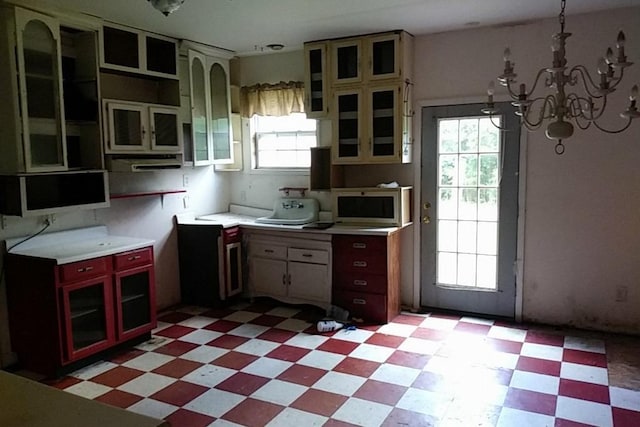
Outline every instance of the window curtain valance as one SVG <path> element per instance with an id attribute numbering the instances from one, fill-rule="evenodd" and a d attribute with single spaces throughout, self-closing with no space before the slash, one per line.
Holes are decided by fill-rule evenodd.
<path id="1" fill-rule="evenodd" d="M 304 86 L 303 82 L 289 81 L 291 82 L 282 82 L 275 84 L 258 84 L 251 86 L 243 86 L 241 89 L 241 116 L 250 118 L 255 114 L 263 116 L 284 116 L 299 112 L 304 112 Z"/>

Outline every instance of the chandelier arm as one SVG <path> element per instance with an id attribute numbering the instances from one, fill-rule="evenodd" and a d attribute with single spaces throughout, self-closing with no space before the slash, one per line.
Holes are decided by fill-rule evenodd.
<path id="1" fill-rule="evenodd" d="M 540 80 L 540 78 L 543 74 L 547 72 L 547 69 L 545 68 L 540 68 L 537 73 L 532 87 L 529 92 L 529 95 L 534 93 L 535 90 Z"/>
<path id="2" fill-rule="evenodd" d="M 575 117 L 575 122 L 578 127 L 582 130 L 586 130 L 590 127 L 593 122 L 583 118 L 584 117 L 578 116 Z M 586 120 L 586 123 L 584 124 L 581 123 L 581 120 Z"/>
<path id="3" fill-rule="evenodd" d="M 507 89 L 509 96 L 514 100 L 518 100 L 518 94 L 513 91 L 511 87 L 511 82 L 509 81 L 507 81 L 505 86 Z"/>
<path id="4" fill-rule="evenodd" d="M 593 108 L 594 106 L 591 99 L 589 99 L 579 96 L 576 93 L 572 93 L 566 97 L 570 101 L 569 105 L 571 113 L 570 117 L 575 118 L 581 118 L 588 121 L 594 121 L 599 119 L 603 114 L 606 108 L 607 100 L 606 96 L 602 98 L 602 105 L 597 109 Z M 588 104 L 590 109 L 586 110 L 581 107 L 581 103 Z M 594 111 L 596 111 L 599 110 L 598 114 L 594 116 Z M 585 114 L 586 112 L 590 112 L 590 115 Z"/>
<path id="5" fill-rule="evenodd" d="M 599 86 L 595 84 L 591 76 L 586 68 L 582 65 L 576 65 L 570 70 L 569 75 L 571 79 L 574 72 L 578 73 L 581 77 L 582 85 L 584 89 L 591 97 L 596 98 L 601 98 L 605 95 L 600 94 L 596 92 L 592 92 L 592 88 L 598 90 Z M 591 86 L 591 87 L 587 84 L 588 82 Z"/>
<path id="6" fill-rule="evenodd" d="M 536 98 L 532 100 L 527 113 L 522 115 L 521 121 L 526 125 L 527 129 L 532 130 L 538 129 L 542 124 L 546 118 L 545 112 L 547 109 L 547 104 L 552 111 L 555 107 L 555 99 L 552 95 L 548 95 L 542 99 L 542 97 Z M 529 120 L 529 116 L 531 112 L 533 106 L 535 102 L 543 100 L 543 103 L 536 121 Z"/>
<path id="7" fill-rule="evenodd" d="M 617 77 L 614 76 L 612 79 L 612 84 L 610 85 L 610 89 L 613 90 L 617 87 L 619 83 L 623 80 L 624 72 L 625 67 L 621 67 L 620 70 L 620 75 Z"/>
<path id="8" fill-rule="evenodd" d="M 493 119 L 494 119 L 494 114 L 490 113 L 489 116 L 491 123 L 494 127 L 501 131 L 511 131 L 511 130 L 507 128 L 495 123 Z"/>
<path id="9" fill-rule="evenodd" d="M 601 126 L 595 121 L 592 122 L 596 128 L 606 133 L 613 134 L 617 134 L 622 132 L 626 130 L 631 125 L 632 119 L 628 118 L 625 126 L 619 129 L 615 130 L 613 130 L 607 129 Z"/>

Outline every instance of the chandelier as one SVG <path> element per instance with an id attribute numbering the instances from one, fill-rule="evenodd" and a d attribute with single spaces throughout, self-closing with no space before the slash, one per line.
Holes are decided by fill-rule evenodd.
<path id="1" fill-rule="evenodd" d="M 609 47 L 604 57 L 599 59 L 597 69 L 599 77 L 595 82 L 584 65 L 576 65 L 568 70 L 565 46 L 566 40 L 572 34 L 565 32 L 565 10 L 566 0 L 561 0 L 561 11 L 559 15 L 560 31 L 552 36 L 552 47 L 553 61 L 551 67 L 542 68 L 538 71 L 530 91 L 523 82 L 516 87 L 516 77 L 509 47 L 504 50 L 504 72 L 496 78 L 500 84 L 506 87 L 520 118 L 521 125 L 530 130 L 537 130 L 547 121 L 546 137 L 558 141 L 555 148 L 556 154 L 562 154 L 564 150 L 563 140 L 573 136 L 574 125 L 583 130 L 593 126 L 606 133 L 621 133 L 629 127 L 633 119 L 640 117 L 636 104 L 638 96 L 638 85 L 634 85 L 629 96 L 630 104 L 620 115 L 627 122 L 619 128 L 612 130 L 604 127 L 598 123 L 606 108 L 608 95 L 614 92 L 622 80 L 625 68 L 632 66 L 625 54 L 625 37 L 623 31 L 619 32 L 616 43 L 616 53 Z M 491 116 L 498 112 L 493 99 L 495 84 L 491 81 L 487 90 L 488 98 L 486 105 L 482 112 Z M 542 80 L 545 87 L 552 90 L 551 94 L 539 96 L 533 93 Z M 583 94 L 573 93 L 574 88 L 583 90 Z"/>
<path id="2" fill-rule="evenodd" d="M 166 16 L 175 11 L 183 4 L 185 0 L 148 0 L 152 5 L 155 8 L 161 12 Z"/>

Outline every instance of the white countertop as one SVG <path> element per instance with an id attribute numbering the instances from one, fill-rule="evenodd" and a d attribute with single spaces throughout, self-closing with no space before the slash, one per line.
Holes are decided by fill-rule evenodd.
<path id="1" fill-rule="evenodd" d="M 108 234 L 107 226 L 97 226 L 93 227 L 83 228 L 41 234 L 12 248 L 8 253 L 33 257 L 55 260 L 57 264 L 65 264 L 115 254 L 153 245 L 155 240 L 112 235 Z M 26 237 L 7 239 L 6 244 L 8 249 Z"/>

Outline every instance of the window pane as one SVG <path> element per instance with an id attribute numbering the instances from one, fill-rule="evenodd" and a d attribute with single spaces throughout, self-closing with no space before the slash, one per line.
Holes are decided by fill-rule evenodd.
<path id="1" fill-rule="evenodd" d="M 443 219 L 457 219 L 458 193 L 458 189 L 446 188 L 440 188 L 440 196 L 438 206 L 438 218 Z"/>
<path id="2" fill-rule="evenodd" d="M 489 117 L 479 119 L 480 135 L 480 146 L 479 148 L 481 152 L 499 152 L 499 129 L 495 126 L 501 126 L 501 117 L 487 118 Z"/>
<path id="3" fill-rule="evenodd" d="M 476 253 L 476 223 L 472 221 L 460 221 L 458 224 L 458 252 L 469 253 Z"/>
<path id="4" fill-rule="evenodd" d="M 483 154 L 478 157 L 480 157 L 480 186 L 497 186 L 499 181 L 498 176 L 498 154 Z"/>
<path id="5" fill-rule="evenodd" d="M 469 189 L 461 189 L 460 191 L 459 210 L 458 214 L 460 219 L 465 220 L 475 220 L 477 217 L 477 192 L 478 192 L 476 188 Z"/>
<path id="6" fill-rule="evenodd" d="M 440 186 L 453 186 L 457 185 L 457 165 L 458 159 L 456 155 L 441 155 L 440 158 Z"/>
<path id="7" fill-rule="evenodd" d="M 466 286 L 475 286 L 476 282 L 476 255 L 468 254 L 458 254 L 458 259 L 457 272 L 458 276 L 457 281 L 459 285 Z"/>
<path id="8" fill-rule="evenodd" d="M 316 129 L 316 120 L 306 118 L 304 114 L 296 113 L 288 116 L 276 117 L 253 116 L 252 125 L 256 135 L 256 168 L 310 168 L 310 148 L 317 146 Z"/>
<path id="9" fill-rule="evenodd" d="M 480 254 L 497 255 L 497 223 L 493 222 L 478 222 L 478 233 L 477 252 Z"/>
<path id="10" fill-rule="evenodd" d="M 458 150 L 458 120 L 439 120 L 439 153 L 456 153 Z"/>
<path id="11" fill-rule="evenodd" d="M 475 154 L 471 155 L 460 155 L 460 176 L 459 178 L 460 182 L 459 186 L 476 186 L 477 182 L 478 156 Z"/>
<path id="12" fill-rule="evenodd" d="M 478 119 L 474 118 L 470 119 L 460 120 L 460 152 L 477 152 L 478 148 Z"/>
<path id="13" fill-rule="evenodd" d="M 487 256 L 479 255 L 477 258 L 477 286 L 482 288 L 493 289 L 497 287 L 496 273 L 497 267 L 497 256 Z"/>
<path id="14" fill-rule="evenodd" d="M 478 219 L 482 220 L 497 221 L 498 219 L 498 188 L 481 188 L 478 190 L 479 196 Z"/>
<path id="15" fill-rule="evenodd" d="M 456 284 L 457 256 L 455 253 L 441 252 L 438 255 L 437 278 L 437 283 L 446 284 Z"/>
<path id="16" fill-rule="evenodd" d="M 444 251 L 453 252 L 457 250 L 456 244 L 458 239 L 457 236 L 458 232 L 457 227 L 457 221 L 439 221 L 438 232 L 438 251 Z"/>

